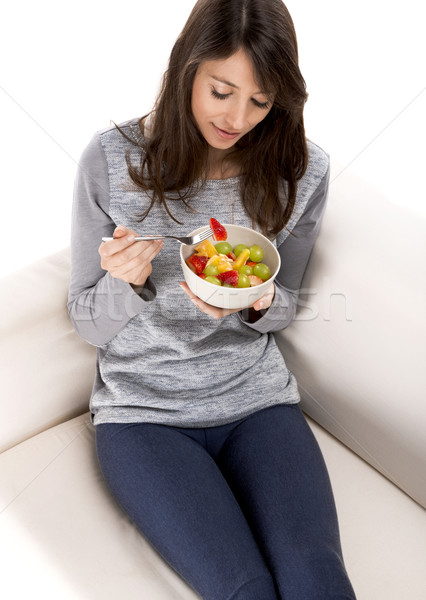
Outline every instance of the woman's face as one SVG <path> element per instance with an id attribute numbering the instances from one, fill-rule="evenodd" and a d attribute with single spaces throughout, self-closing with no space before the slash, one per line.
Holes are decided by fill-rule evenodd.
<path id="1" fill-rule="evenodd" d="M 265 90 L 261 90 L 256 82 L 252 62 L 242 49 L 229 58 L 202 62 L 198 68 L 194 80 L 192 95 L 192 111 L 199 129 L 209 145 L 225 154 L 236 142 L 265 118 L 272 106 L 273 98 Z"/>

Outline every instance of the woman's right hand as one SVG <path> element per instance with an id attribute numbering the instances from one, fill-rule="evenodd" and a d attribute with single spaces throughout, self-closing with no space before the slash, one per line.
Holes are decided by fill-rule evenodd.
<path id="1" fill-rule="evenodd" d="M 152 271 L 151 261 L 156 257 L 161 250 L 163 246 L 162 240 L 134 242 L 134 239 L 137 234 L 132 230 L 120 225 L 115 230 L 113 235 L 114 239 L 107 242 L 103 242 L 99 247 L 98 251 L 101 257 L 101 267 L 110 273 L 112 277 L 120 279 L 132 285 L 139 287 L 143 286 Z"/>

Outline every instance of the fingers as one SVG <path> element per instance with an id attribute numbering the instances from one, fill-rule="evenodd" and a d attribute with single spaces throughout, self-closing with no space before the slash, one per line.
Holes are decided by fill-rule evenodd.
<path id="1" fill-rule="evenodd" d="M 111 259 L 115 269 L 120 269 L 120 272 L 124 275 L 136 270 L 142 269 L 146 266 L 151 264 L 152 260 L 158 255 L 164 245 L 161 240 L 150 242 L 138 242 L 134 243 L 135 249 L 131 248 L 122 252 L 118 255 L 114 255 Z M 133 254 L 133 249 L 137 253 Z M 139 244 L 142 247 L 138 248 Z"/>
<path id="2" fill-rule="evenodd" d="M 189 297 L 192 300 L 199 298 L 191 291 L 186 282 L 182 281 L 184 282 L 180 282 L 180 286 L 185 292 Z"/>
<path id="3" fill-rule="evenodd" d="M 216 319 L 219 319 L 239 311 L 239 309 L 222 309 L 208 304 L 204 302 L 191 291 L 185 281 L 179 284 L 194 304 L 196 306 L 204 313 Z M 274 284 L 271 284 L 264 296 L 254 303 L 251 307 L 257 311 L 266 309 L 271 306 L 275 293 L 275 288 Z"/>
<path id="4" fill-rule="evenodd" d="M 129 229 L 122 225 L 118 225 L 114 231 L 113 236 L 116 240 L 116 238 L 120 238 L 128 234 L 134 233 L 133 231 Z"/>
<path id="5" fill-rule="evenodd" d="M 114 244 L 113 248 L 100 249 L 101 261 L 101 267 L 107 270 L 116 269 L 121 269 L 126 272 L 133 268 L 137 262 L 142 263 L 149 262 L 158 254 L 162 247 L 161 241 L 145 242 L 124 241 L 120 239 L 105 243 L 111 246 Z"/>
<path id="6" fill-rule="evenodd" d="M 224 309 L 212 306 L 204 302 L 191 291 L 185 281 L 179 284 L 194 304 L 198 308 L 204 313 L 216 319 L 220 319 L 233 313 L 238 312 L 239 309 Z"/>
<path id="7" fill-rule="evenodd" d="M 123 226 L 119 226 L 115 229 L 112 240 L 101 244 L 98 251 L 101 257 L 101 267 L 109 272 L 113 277 L 122 279 L 127 282 L 138 285 L 143 285 L 152 271 L 151 262 L 158 254 L 161 250 L 163 246 L 162 240 L 145 241 L 135 242 L 136 232 Z"/>
<path id="8" fill-rule="evenodd" d="M 99 246 L 99 254 L 103 257 L 107 258 L 112 256 L 122 251 L 132 245 L 134 241 L 135 235 L 133 231 L 123 227 L 124 226 L 118 226 L 115 230 L 113 235 L 114 239 L 110 241 L 103 243 Z"/>
<path id="9" fill-rule="evenodd" d="M 264 310 L 270 307 L 272 303 L 275 293 L 275 287 L 273 283 L 268 289 L 265 294 L 264 296 L 263 296 L 252 305 L 252 308 L 257 311 L 262 310 Z"/>

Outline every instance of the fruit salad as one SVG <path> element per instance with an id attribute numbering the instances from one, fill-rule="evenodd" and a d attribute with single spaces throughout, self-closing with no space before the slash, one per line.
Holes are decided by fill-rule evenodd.
<path id="1" fill-rule="evenodd" d="M 208 239 L 195 246 L 194 253 L 185 261 L 189 268 L 197 275 L 213 285 L 236 288 L 245 288 L 259 285 L 268 280 L 271 276 L 270 268 L 263 262 L 264 254 L 263 249 L 258 245 L 247 246 L 241 243 L 233 247 L 227 241 L 227 233 L 225 227 L 212 217 L 209 223 L 213 232 L 213 239 L 218 243 L 214 244 Z"/>

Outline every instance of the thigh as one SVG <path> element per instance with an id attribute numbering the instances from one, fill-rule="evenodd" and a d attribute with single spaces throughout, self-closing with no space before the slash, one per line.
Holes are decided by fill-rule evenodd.
<path id="1" fill-rule="evenodd" d="M 216 600 L 263 597 L 267 600 L 276 600 L 273 581 L 242 512 L 223 476 L 214 461 L 201 445 L 175 428 L 152 424 L 106 424 L 97 426 L 96 437 L 99 462 L 107 483 L 118 501 L 139 529 L 166 560 L 205 600 Z M 241 590 L 256 590 L 246 593 Z"/>
<path id="2" fill-rule="evenodd" d="M 270 570 L 274 576 L 281 598 L 292 600 L 355 599 L 343 562 L 336 511 L 328 473 L 318 444 L 298 405 L 279 405 L 258 412 L 249 417 L 234 430 L 225 443 L 218 458 L 218 463 L 235 495 L 249 523 Z"/>

